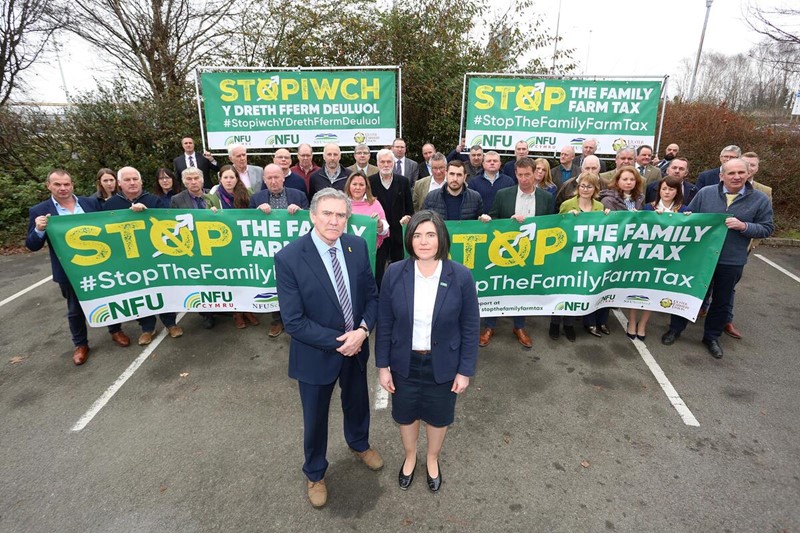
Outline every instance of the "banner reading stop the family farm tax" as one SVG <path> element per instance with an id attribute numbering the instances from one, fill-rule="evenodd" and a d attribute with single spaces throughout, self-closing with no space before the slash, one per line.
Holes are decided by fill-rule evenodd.
<path id="1" fill-rule="evenodd" d="M 91 326 L 107 325 L 164 312 L 240 311 L 266 312 L 279 310 L 273 256 L 290 242 L 310 231 L 312 227 L 307 210 L 290 215 L 284 210 L 274 210 L 267 216 L 257 210 L 194 210 L 150 209 L 140 213 L 124 210 L 49 218 L 47 232 L 48 238 L 65 270 Z M 347 232 L 365 237 L 371 258 L 375 256 L 376 220 L 362 215 L 353 215 L 348 222 Z"/>
<path id="2" fill-rule="evenodd" d="M 486 149 L 511 151 L 519 140 L 527 141 L 530 151 L 554 152 L 571 143 L 579 153 L 583 139 L 594 138 L 598 141 L 597 154 L 613 154 L 623 146 L 653 145 L 657 127 L 657 113 L 661 92 L 661 81 L 573 80 L 488 77 L 471 77 L 469 81 L 466 108 L 465 137 L 468 146 L 479 145 Z"/>
<path id="3" fill-rule="evenodd" d="M 365 143 L 371 145 L 390 145 L 396 137 L 397 121 L 397 72 L 390 70 L 303 70 L 281 71 L 268 71 L 202 72 L 201 80 L 209 149 L 223 149 L 236 142 L 252 148 L 271 149 L 296 146 L 304 142 L 318 148 L 332 142 L 344 147 Z"/>
<path id="4" fill-rule="evenodd" d="M 471 269 L 475 280 L 482 316 L 555 315 L 585 315 L 600 307 L 624 307 L 666 312 L 695 320 L 717 262 L 727 231 L 724 214 L 664 214 L 620 211 L 606 215 L 601 212 L 533 217 L 520 224 L 513 220 L 495 220 L 488 224 L 477 221 L 447 222 L 451 237 L 451 257 Z"/>

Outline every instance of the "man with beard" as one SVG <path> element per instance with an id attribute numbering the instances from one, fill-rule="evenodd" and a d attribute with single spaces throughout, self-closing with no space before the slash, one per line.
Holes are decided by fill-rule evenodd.
<path id="1" fill-rule="evenodd" d="M 447 167 L 446 184 L 438 189 L 429 193 L 424 200 L 423 209 L 428 209 L 437 212 L 444 220 L 464 220 L 489 219 L 483 212 L 483 201 L 479 193 L 469 189 L 465 186 L 466 172 L 464 165 L 461 161 L 456 160 L 449 163 Z M 407 215 L 401 219 L 401 223 L 406 224 L 411 217 Z"/>
<path id="2" fill-rule="evenodd" d="M 395 157 L 391 150 L 383 149 L 377 153 L 377 160 L 379 172 L 369 177 L 372 192 L 383 208 L 390 228 L 390 233 L 377 250 L 376 259 L 376 281 L 379 287 L 384 273 L 387 261 L 391 262 L 400 260 L 404 258 L 403 239 L 403 234 L 400 221 L 404 216 L 413 214 L 413 202 L 409 180 L 403 176 L 392 171 L 395 165 Z"/>
<path id="3" fill-rule="evenodd" d="M 665 151 L 665 155 L 663 159 L 654 163 L 654 164 L 661 172 L 662 176 L 666 176 L 668 166 L 673 159 L 678 156 L 679 149 L 679 145 L 672 143 L 667 146 Z"/>

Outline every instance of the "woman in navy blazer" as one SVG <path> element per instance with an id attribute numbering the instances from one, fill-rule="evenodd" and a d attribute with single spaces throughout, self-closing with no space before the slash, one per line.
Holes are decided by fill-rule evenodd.
<path id="1" fill-rule="evenodd" d="M 406 457 L 399 473 L 400 488 L 406 490 L 413 480 L 420 420 L 426 421 L 427 449 L 427 479 L 429 488 L 435 492 L 440 489 L 442 477 L 438 459 L 448 426 L 453 422 L 456 399 L 468 386 L 476 368 L 480 318 L 475 283 L 468 268 L 447 259 L 449 250 L 449 234 L 441 217 L 433 211 L 424 210 L 413 215 L 407 226 L 404 242 L 409 258 L 391 264 L 385 273 L 380 293 L 375 348 L 380 385 L 393 395 L 392 416 L 399 426 Z"/>

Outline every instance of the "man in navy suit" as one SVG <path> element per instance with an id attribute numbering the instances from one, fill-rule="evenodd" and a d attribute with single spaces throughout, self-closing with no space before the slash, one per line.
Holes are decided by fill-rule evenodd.
<path id="1" fill-rule="evenodd" d="M 330 401 L 337 379 L 340 385 L 343 410 L 345 439 L 352 452 L 372 470 L 378 470 L 384 466 L 380 454 L 369 446 L 369 402 L 366 367 L 369 356 L 368 336 L 377 319 L 378 293 L 370 265 L 366 243 L 362 238 L 343 233 L 351 212 L 350 200 L 343 192 L 330 188 L 325 188 L 316 193 L 311 202 L 310 215 L 314 227 L 311 232 L 289 244 L 275 255 L 275 266 L 280 310 L 287 333 L 291 336 L 289 359 L 289 377 L 298 380 L 304 420 L 304 445 L 305 459 L 303 470 L 307 478 L 308 497 L 314 507 L 323 507 L 328 499 L 324 476 L 328 466 L 326 458 Z"/>
<path id="2" fill-rule="evenodd" d="M 296 189 L 285 186 L 284 170 L 277 164 L 269 164 L 264 169 L 263 180 L 266 188 L 251 196 L 250 201 L 250 208 L 258 209 L 266 215 L 270 214 L 273 209 L 285 209 L 290 214 L 294 214 L 299 210 L 308 208 L 308 199 L 304 193 Z M 285 329 L 279 312 L 272 312 L 272 320 L 268 335 L 272 338 L 278 337 Z"/>
<path id="3" fill-rule="evenodd" d="M 214 184 L 210 172 L 218 172 L 219 168 L 218 164 L 212 154 L 206 150 L 202 155 L 195 151 L 195 143 L 191 137 L 186 137 L 182 139 L 182 145 L 184 150 L 183 154 L 175 158 L 173 162 L 176 176 L 180 176 L 185 169 L 189 167 L 196 167 L 201 170 L 204 178 L 204 189 L 209 190 Z"/>
<path id="4" fill-rule="evenodd" d="M 31 207 L 29 211 L 29 224 L 26 245 L 31 251 L 40 250 L 47 241 L 54 282 L 59 284 L 62 294 L 67 301 L 68 321 L 74 345 L 73 361 L 75 365 L 82 365 L 88 357 L 89 349 L 86 319 L 75 292 L 57 258 L 46 234 L 49 216 L 70 215 L 100 211 L 101 207 L 96 198 L 75 196 L 73 184 L 71 176 L 63 170 L 57 169 L 48 174 L 47 187 L 51 194 L 51 198 Z M 131 340 L 121 329 L 121 325 L 117 324 L 108 328 L 114 342 L 123 347 L 129 346 Z"/>

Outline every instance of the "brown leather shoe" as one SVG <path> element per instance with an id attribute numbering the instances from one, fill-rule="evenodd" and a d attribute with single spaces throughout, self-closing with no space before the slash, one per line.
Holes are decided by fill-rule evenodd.
<path id="1" fill-rule="evenodd" d="M 735 339 L 740 339 L 742 338 L 742 334 L 736 328 L 732 323 L 727 323 L 724 328 L 724 332 L 731 337 Z"/>
<path id="2" fill-rule="evenodd" d="M 183 330 L 179 326 L 175 325 L 168 328 L 168 331 L 171 338 L 177 338 L 183 336 Z"/>
<path id="3" fill-rule="evenodd" d="M 701 308 L 698 313 L 698 318 L 702 318 L 707 316 L 708 310 L 707 308 Z"/>
<path id="4" fill-rule="evenodd" d="M 528 348 L 532 348 L 532 341 L 529 335 L 526 333 L 524 329 L 520 328 L 521 329 L 514 328 L 513 331 L 518 340 L 524 347 Z"/>
<path id="5" fill-rule="evenodd" d="M 144 332 L 139 336 L 138 341 L 138 345 L 142 346 L 147 345 L 149 345 L 152 341 L 154 334 L 154 332 Z"/>
<path id="6" fill-rule="evenodd" d="M 309 500 L 314 508 L 320 508 L 324 507 L 327 501 L 327 490 L 324 479 L 317 482 L 307 481 L 307 491 Z"/>
<path id="7" fill-rule="evenodd" d="M 112 339 L 118 346 L 123 347 L 128 347 L 130 344 L 130 338 L 122 331 L 118 331 L 111 334 Z"/>
<path id="8" fill-rule="evenodd" d="M 85 345 L 81 345 L 76 347 L 73 353 L 72 359 L 75 365 L 78 366 L 84 364 L 88 357 L 89 347 Z"/>
<path id="9" fill-rule="evenodd" d="M 284 330 L 284 326 L 282 322 L 278 322 L 271 325 L 267 336 L 274 338 L 279 336 Z"/>
<path id="10" fill-rule="evenodd" d="M 380 454 L 372 448 L 368 448 L 365 452 L 361 452 L 351 449 L 351 452 L 358 458 L 371 470 L 376 471 L 381 469 L 384 464 Z"/>
<path id="11" fill-rule="evenodd" d="M 490 342 L 494 334 L 494 328 L 485 328 L 482 332 L 479 338 L 479 347 L 483 347 L 487 346 Z"/>
<path id="12" fill-rule="evenodd" d="M 254 314 L 249 312 L 245 312 L 246 313 L 243 313 L 244 317 L 250 324 L 251 325 L 256 326 L 260 324 L 259 320 L 257 318 Z"/>
<path id="13" fill-rule="evenodd" d="M 235 326 L 238 329 L 242 329 L 246 328 L 247 325 L 246 325 L 243 313 L 237 312 L 238 313 L 233 313 L 233 317 Z"/>

